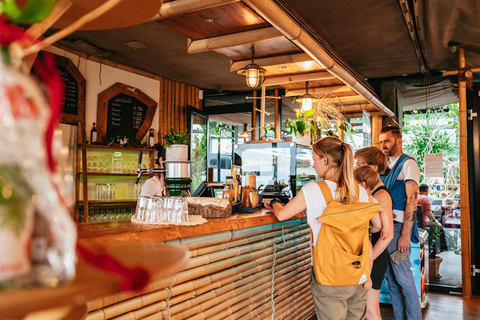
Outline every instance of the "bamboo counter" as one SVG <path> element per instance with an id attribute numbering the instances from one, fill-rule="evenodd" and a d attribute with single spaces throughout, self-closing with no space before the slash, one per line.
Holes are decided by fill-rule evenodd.
<path id="1" fill-rule="evenodd" d="M 125 292 L 91 301 L 87 304 L 89 312 L 86 320 L 104 320 L 108 319 L 123 320 L 186 319 L 192 320 L 215 319 L 245 320 L 250 319 L 273 319 L 279 319 L 306 320 L 311 318 L 314 313 L 313 302 L 310 291 L 310 279 L 311 265 L 309 228 L 304 215 L 300 214 L 290 221 L 280 222 L 271 213 L 265 210 L 252 214 L 241 214 L 226 218 L 213 218 L 203 225 L 184 227 L 173 226 L 165 227 L 133 224 L 128 220 L 82 224 L 78 226 L 79 239 L 94 238 L 103 241 L 158 242 L 170 245 L 180 245 L 190 250 L 192 258 L 183 270 L 166 279 L 151 283 L 140 293 Z"/>

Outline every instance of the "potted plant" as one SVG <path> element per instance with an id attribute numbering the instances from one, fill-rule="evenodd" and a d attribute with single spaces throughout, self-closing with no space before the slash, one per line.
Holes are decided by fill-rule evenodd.
<path id="1" fill-rule="evenodd" d="M 429 259 L 429 279 L 437 279 L 441 277 L 439 270 L 440 264 L 443 260 L 438 254 L 442 252 L 442 248 L 446 248 L 446 240 L 444 231 L 439 229 L 436 223 L 433 223 L 432 227 L 431 227 L 428 239 L 429 253 L 428 257 Z"/>
<path id="2" fill-rule="evenodd" d="M 179 133 L 173 128 L 171 127 L 166 135 L 162 136 L 165 141 L 166 153 L 166 161 L 188 161 L 188 147 L 187 143 L 189 138 L 189 134 L 187 130 L 183 132 Z"/>

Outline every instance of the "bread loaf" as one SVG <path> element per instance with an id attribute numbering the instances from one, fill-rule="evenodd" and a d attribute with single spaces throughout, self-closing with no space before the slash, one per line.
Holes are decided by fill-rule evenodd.
<path id="1" fill-rule="evenodd" d="M 200 215 L 206 218 L 212 218 L 227 217 L 231 216 L 232 212 L 232 207 L 228 199 L 219 198 L 199 197 L 186 197 L 189 209 L 189 214 Z"/>

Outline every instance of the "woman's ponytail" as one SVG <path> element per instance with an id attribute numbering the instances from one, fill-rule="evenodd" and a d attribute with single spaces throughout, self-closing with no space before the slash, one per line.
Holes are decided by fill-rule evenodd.
<path id="1" fill-rule="evenodd" d="M 314 152 L 321 157 L 328 157 L 330 165 L 328 170 L 335 170 L 335 175 L 338 175 L 336 198 L 335 200 L 346 203 L 354 203 L 358 202 L 359 196 L 357 186 L 354 179 L 354 175 L 353 171 L 354 167 L 353 153 L 349 145 L 343 142 L 339 139 L 335 137 L 325 137 L 316 142 L 312 147 Z"/>

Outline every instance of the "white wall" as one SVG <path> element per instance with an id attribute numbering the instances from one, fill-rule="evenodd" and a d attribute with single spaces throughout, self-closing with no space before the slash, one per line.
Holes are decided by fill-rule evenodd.
<path id="1" fill-rule="evenodd" d="M 99 63 L 90 61 L 73 54 L 51 46 L 50 51 L 55 54 L 69 58 L 78 69 L 86 80 L 86 89 L 85 114 L 86 132 L 88 137 L 94 122 L 97 122 L 97 112 L 98 94 L 114 84 L 118 82 L 137 88 L 143 92 L 152 99 L 158 103 L 160 98 L 160 82 L 156 80 L 104 65 L 100 65 Z M 155 139 L 156 139 L 159 127 L 159 107 L 158 106 L 154 115 L 151 127 L 155 132 Z M 146 136 L 142 142 L 145 142 Z"/>

